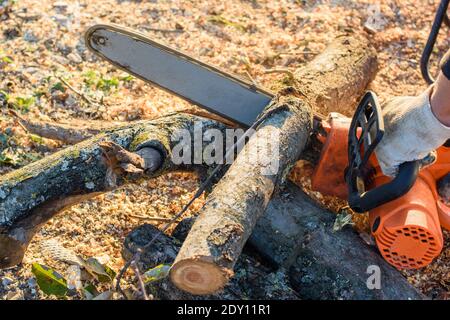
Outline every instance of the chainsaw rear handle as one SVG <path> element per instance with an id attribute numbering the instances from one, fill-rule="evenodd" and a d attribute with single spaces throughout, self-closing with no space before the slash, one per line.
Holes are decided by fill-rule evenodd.
<path id="1" fill-rule="evenodd" d="M 397 176 L 389 182 L 368 191 L 359 191 L 355 185 L 350 189 L 348 202 L 350 207 L 356 212 L 365 212 L 373 209 L 398 198 L 404 195 L 411 189 L 415 182 L 420 169 L 420 165 L 419 161 L 413 161 L 411 162 L 406 162 L 400 165 Z"/>
<path id="2" fill-rule="evenodd" d="M 358 106 L 354 115 L 350 126 L 348 138 L 348 155 L 349 165 L 345 171 L 345 178 L 348 188 L 348 199 L 349 205 L 355 212 L 365 212 L 382 205 L 406 194 L 413 186 L 419 173 L 420 165 L 419 161 L 406 162 L 400 165 L 398 173 L 396 177 L 387 183 L 380 185 L 370 190 L 366 191 L 366 185 L 370 185 L 370 181 L 375 174 L 374 168 L 373 153 L 376 147 L 383 137 L 384 133 L 384 123 L 380 106 L 376 96 L 373 92 L 368 91 L 363 98 Z"/>

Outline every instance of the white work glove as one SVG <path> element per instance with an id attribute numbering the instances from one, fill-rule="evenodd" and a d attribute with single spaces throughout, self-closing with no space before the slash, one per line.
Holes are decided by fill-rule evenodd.
<path id="1" fill-rule="evenodd" d="M 443 144 L 450 138 L 450 128 L 441 123 L 435 116 L 432 111 L 430 103 L 430 94 L 433 88 L 431 87 L 419 95 L 413 96 L 397 97 L 385 103 L 382 108 L 385 132 L 383 138 L 375 150 L 376 155 L 382 171 L 385 175 L 393 177 L 397 174 L 399 165 L 404 162 L 423 159 L 431 152 Z"/>

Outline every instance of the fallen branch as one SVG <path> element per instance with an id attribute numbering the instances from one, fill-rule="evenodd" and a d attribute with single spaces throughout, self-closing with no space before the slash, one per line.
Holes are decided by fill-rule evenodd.
<path id="1" fill-rule="evenodd" d="M 91 137 L 103 131 L 124 127 L 145 122 L 157 118 L 142 120 L 131 122 L 109 121 L 84 119 L 82 120 L 71 119 L 70 123 L 36 120 L 19 114 L 13 110 L 9 110 L 9 113 L 17 120 L 18 124 L 24 128 L 24 130 L 48 139 L 58 140 L 68 144 L 75 144 Z M 236 128 L 237 126 L 229 120 L 200 108 L 196 107 L 184 109 L 180 112 L 221 122 L 231 128 Z M 177 113 L 169 113 L 158 118 L 170 116 Z"/>
<path id="2" fill-rule="evenodd" d="M 171 153 L 176 141 L 171 140 L 173 132 L 184 129 L 193 134 L 194 123 L 201 120 L 205 129 L 212 127 L 219 130 L 225 130 L 225 126 L 217 122 L 189 115 L 178 114 L 162 118 L 134 123 L 127 126 L 108 130 L 38 161 L 0 177 L 0 267 L 4 268 L 20 263 L 30 240 L 41 225 L 68 205 L 68 199 L 73 199 L 78 201 L 70 201 L 70 205 L 121 185 L 133 174 L 130 170 L 130 165 L 139 166 L 142 172 L 139 176 L 149 177 L 176 170 L 194 170 L 201 165 L 179 165 L 172 162 Z M 192 158 L 190 163 L 194 163 Z"/>
<path id="3" fill-rule="evenodd" d="M 80 121 L 72 120 L 71 124 L 57 123 L 49 121 L 45 121 L 35 120 L 19 114 L 10 108 L 9 112 L 17 121 L 27 132 L 35 134 L 45 138 L 61 141 L 68 144 L 75 144 L 91 137 L 101 132 L 102 131 L 116 127 L 126 126 L 127 124 L 122 122 L 87 120 Z"/>
<path id="4" fill-rule="evenodd" d="M 376 247 L 367 245 L 350 225 L 337 232 L 333 232 L 333 226 L 336 215 L 320 206 L 294 184 L 289 182 L 284 189 L 271 200 L 264 215 L 259 220 L 249 240 L 249 244 L 267 259 L 277 266 L 287 269 L 291 285 L 302 299 L 313 299 L 317 300 L 330 299 L 334 300 L 349 299 L 367 300 L 380 299 L 393 300 L 404 299 L 422 299 L 423 297 L 399 272 L 385 261 L 378 252 Z M 379 268 L 380 284 L 380 289 L 372 289 L 366 285 L 371 274 L 369 266 Z"/>
<path id="5" fill-rule="evenodd" d="M 194 294 L 208 294 L 213 293 L 222 288 L 233 274 L 233 268 L 257 220 L 264 211 L 276 186 L 283 181 L 305 146 L 310 134 L 312 123 L 312 115 L 308 106 L 295 98 L 279 98 L 272 103 L 268 110 L 281 110 L 270 117 L 258 127 L 257 137 L 253 136 L 240 153 L 228 171 L 215 187 L 200 212 L 197 220 L 183 245 L 171 270 L 171 279 L 180 288 Z M 266 163 L 262 162 L 277 156 L 273 150 L 278 147 L 286 153 L 278 155 L 277 163 Z"/>

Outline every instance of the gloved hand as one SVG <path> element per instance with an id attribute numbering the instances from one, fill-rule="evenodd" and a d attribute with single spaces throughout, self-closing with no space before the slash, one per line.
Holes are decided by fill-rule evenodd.
<path id="1" fill-rule="evenodd" d="M 430 94 L 433 88 L 431 87 L 419 95 L 413 96 L 397 97 L 389 101 L 382 107 L 385 131 L 383 138 L 375 150 L 378 161 L 382 170 L 385 175 L 393 177 L 397 174 L 399 165 L 404 162 L 423 159 L 432 151 L 445 143 L 446 140 L 450 138 L 450 128 L 441 123 L 433 113 L 430 103 Z"/>

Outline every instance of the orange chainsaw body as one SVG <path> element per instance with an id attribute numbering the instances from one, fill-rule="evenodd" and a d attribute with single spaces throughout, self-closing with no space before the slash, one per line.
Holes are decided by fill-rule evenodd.
<path id="1" fill-rule="evenodd" d="M 450 209 L 439 196 L 436 185 L 438 180 L 450 172 L 450 147 L 441 146 L 437 151 L 437 158 L 436 162 L 422 169 L 419 174 L 412 188 L 404 195 L 369 211 L 370 226 L 380 252 L 387 261 L 399 269 L 412 269 L 424 267 L 440 254 L 443 246 L 443 239 L 441 227 L 450 230 Z M 344 171 L 348 164 L 348 135 L 351 119 L 336 113 L 331 113 L 329 119 L 322 122 L 323 133 L 317 136 L 323 143 L 320 158 L 312 177 L 312 189 L 325 194 L 347 199 L 348 190 L 344 175 Z M 370 159 L 371 171 L 372 173 L 368 180 L 368 190 L 390 181 L 389 177 L 383 176 L 374 152 Z"/>

